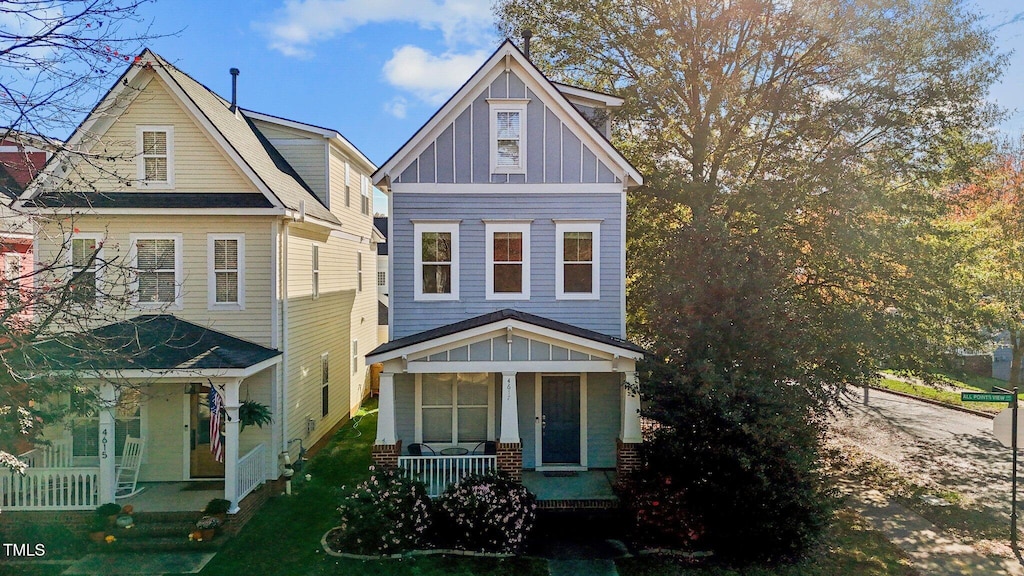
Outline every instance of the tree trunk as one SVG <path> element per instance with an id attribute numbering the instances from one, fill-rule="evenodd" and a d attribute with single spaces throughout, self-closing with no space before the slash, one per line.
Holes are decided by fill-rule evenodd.
<path id="1" fill-rule="evenodd" d="M 1012 354 L 1008 386 L 1011 388 L 1019 386 L 1021 379 L 1020 373 L 1022 361 L 1024 357 L 1024 333 L 1014 329 L 1009 331 Z"/>

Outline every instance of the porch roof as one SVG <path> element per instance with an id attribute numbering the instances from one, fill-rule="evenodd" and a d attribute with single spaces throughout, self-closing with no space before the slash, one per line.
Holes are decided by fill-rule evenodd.
<path id="1" fill-rule="evenodd" d="M 417 345 L 449 337 L 489 325 L 497 325 L 516 321 L 565 334 L 621 350 L 632 356 L 642 357 L 645 353 L 644 349 L 629 341 L 514 309 L 503 309 L 415 334 L 380 345 L 367 355 L 367 363 L 373 363 L 399 357 L 408 349 Z"/>
<path id="2" fill-rule="evenodd" d="M 47 368 L 96 372 L 119 371 L 171 372 L 178 371 L 239 371 L 259 366 L 281 356 L 281 352 L 166 314 L 142 315 L 85 332 L 45 341 L 34 347 L 33 355 L 51 360 Z"/>

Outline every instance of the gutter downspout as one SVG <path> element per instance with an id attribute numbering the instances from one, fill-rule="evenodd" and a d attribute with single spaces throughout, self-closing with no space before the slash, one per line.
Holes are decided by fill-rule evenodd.
<path id="1" fill-rule="evenodd" d="M 281 236 L 281 297 L 282 303 L 281 332 L 282 368 L 283 374 L 281 390 L 282 402 L 281 420 L 282 424 L 282 452 L 288 452 L 287 436 L 288 438 L 288 412 L 289 408 L 288 401 L 289 339 L 289 310 L 288 305 L 289 299 L 288 288 L 289 284 L 288 271 L 288 253 L 289 221 L 285 218 Z"/>
<path id="2" fill-rule="evenodd" d="M 271 308 L 270 347 L 277 350 L 281 350 L 281 339 L 280 308 L 281 304 L 280 291 L 280 272 L 279 268 L 280 256 L 280 223 L 278 219 L 274 219 L 271 224 L 271 236 L 272 240 L 271 261 Z M 284 379 L 283 361 L 274 368 L 274 394 L 272 400 L 272 413 L 278 415 L 277 422 L 272 428 L 271 449 L 283 442 L 284 430 L 281 426 L 282 420 L 280 416 L 284 413 L 282 394 Z M 275 466 L 267 471 L 267 480 L 274 480 L 279 476 L 275 461 Z"/>

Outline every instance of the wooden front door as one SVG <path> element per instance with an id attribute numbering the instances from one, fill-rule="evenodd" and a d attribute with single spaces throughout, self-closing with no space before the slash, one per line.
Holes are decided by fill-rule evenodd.
<path id="1" fill-rule="evenodd" d="M 542 465 L 572 464 L 576 465 L 580 464 L 580 377 L 576 375 L 544 375 L 542 379 Z"/>
<path id="2" fill-rule="evenodd" d="M 210 420 L 210 413 L 208 399 L 209 387 L 203 386 L 195 386 L 196 393 L 190 394 L 189 442 L 190 446 L 190 478 L 222 478 L 224 474 L 224 464 L 215 460 L 214 456 L 211 451 Z"/>

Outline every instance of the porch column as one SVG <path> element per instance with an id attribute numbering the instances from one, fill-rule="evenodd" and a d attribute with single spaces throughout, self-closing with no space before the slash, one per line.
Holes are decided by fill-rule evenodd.
<path id="1" fill-rule="evenodd" d="M 100 383 L 99 394 L 100 403 L 99 410 L 99 487 L 99 499 L 101 503 L 115 502 L 116 488 L 116 452 L 115 429 L 116 392 L 112 383 Z"/>
<path id="2" fill-rule="evenodd" d="M 396 428 L 395 407 L 394 373 L 385 371 L 380 373 L 379 378 L 378 405 L 378 419 L 376 440 L 372 450 L 372 457 L 376 465 L 385 468 L 397 468 L 401 445 L 397 438 Z"/>
<path id="3" fill-rule="evenodd" d="M 522 474 L 522 446 L 518 423 L 518 413 L 516 372 L 502 372 L 502 381 L 501 431 L 496 448 L 497 456 L 497 468 L 516 482 L 521 482 Z"/>
<path id="4" fill-rule="evenodd" d="M 516 372 L 502 372 L 502 379 L 501 431 L 499 441 L 502 443 L 520 443 L 521 439 L 519 430 L 518 419 Z"/>
<path id="5" fill-rule="evenodd" d="M 224 498 L 231 502 L 229 513 L 235 515 L 239 510 L 237 479 L 237 470 L 239 455 L 239 390 L 242 379 L 234 379 L 226 383 L 223 388 L 223 399 L 226 412 L 225 433 L 225 493 Z"/>
<path id="6" fill-rule="evenodd" d="M 640 399 L 636 371 L 627 371 L 621 397 L 622 410 L 620 432 L 617 444 L 616 472 L 620 479 L 639 470 L 641 466 L 640 451 L 642 440 L 640 413 Z"/>

